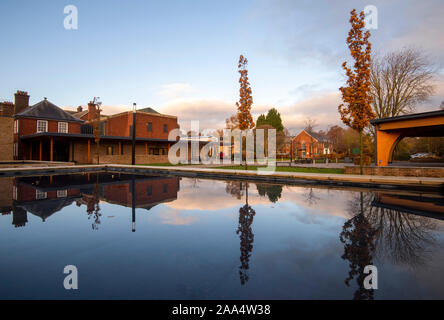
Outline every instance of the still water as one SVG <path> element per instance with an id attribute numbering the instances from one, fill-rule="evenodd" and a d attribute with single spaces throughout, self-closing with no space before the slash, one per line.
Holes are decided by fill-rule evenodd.
<path id="1" fill-rule="evenodd" d="M 65 299 L 349 299 L 444 299 L 444 197 L 438 194 L 324 188 L 184 178 L 167 176 L 136 176 L 114 173 L 61 176 L 0 178 L 0 255 L 0 299 Z M 365 265 L 375 265 L 378 270 L 378 290 L 366 290 L 363 286 Z M 66 290 L 62 284 L 66 275 L 62 271 L 69 264 L 78 268 L 78 290 Z"/>

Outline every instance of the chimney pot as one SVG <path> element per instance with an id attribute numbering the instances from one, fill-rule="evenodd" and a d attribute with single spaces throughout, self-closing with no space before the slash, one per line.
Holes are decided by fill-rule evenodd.
<path id="1" fill-rule="evenodd" d="M 29 96 L 27 92 L 26 91 L 22 91 L 18 90 L 17 91 L 14 96 L 15 96 L 15 103 L 14 110 L 14 114 L 17 114 L 22 112 L 26 110 L 29 106 Z"/>

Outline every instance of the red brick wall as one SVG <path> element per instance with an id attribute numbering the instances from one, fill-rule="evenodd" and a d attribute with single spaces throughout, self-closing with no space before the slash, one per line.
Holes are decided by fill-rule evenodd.
<path id="1" fill-rule="evenodd" d="M 399 176 L 422 177 L 427 177 L 444 178 L 444 168 L 434 167 L 394 167 L 363 167 L 363 174 L 366 175 L 392 176 Z M 360 174 L 360 166 L 345 166 L 345 174 Z"/>
<path id="2" fill-rule="evenodd" d="M 37 133 L 37 119 L 24 118 L 20 118 L 19 121 L 19 131 L 21 136 L 26 135 L 34 134 Z M 68 122 L 68 132 L 71 133 L 75 134 L 76 133 L 80 133 L 81 129 L 81 125 L 80 123 L 72 122 Z M 48 120 L 48 132 L 58 132 L 58 123 L 59 121 L 52 120 Z"/>
<path id="3" fill-rule="evenodd" d="M 171 117 L 138 112 L 136 118 L 136 137 L 148 138 L 167 139 L 169 131 L 179 127 L 177 121 L 177 117 Z M 130 128 L 132 125 L 132 120 L 133 114 L 130 112 L 113 117 L 108 118 L 106 121 L 106 135 L 113 136 L 131 136 Z M 152 131 L 148 133 L 148 123 L 152 122 Z M 164 133 L 163 129 L 165 123 L 167 126 L 168 132 Z"/>
<path id="4" fill-rule="evenodd" d="M 328 147 L 327 145 L 321 142 L 319 142 L 312 137 L 306 132 L 305 131 L 301 131 L 297 136 L 293 138 L 292 142 L 293 146 L 293 152 L 296 157 L 302 157 L 302 150 L 300 150 L 302 147 L 302 143 L 305 142 L 306 148 L 306 152 L 309 153 L 304 156 L 307 158 L 312 158 L 314 154 L 318 154 L 319 155 L 323 154 L 324 147 Z"/>

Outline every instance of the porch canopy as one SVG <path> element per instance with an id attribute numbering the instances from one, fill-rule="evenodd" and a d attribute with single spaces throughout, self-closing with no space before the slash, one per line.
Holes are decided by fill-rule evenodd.
<path id="1" fill-rule="evenodd" d="M 392 161 L 393 151 L 397 144 L 405 137 L 444 137 L 444 110 L 404 115 L 395 117 L 376 119 L 371 121 L 371 124 L 375 126 L 376 132 L 376 158 L 378 166 L 386 166 Z"/>

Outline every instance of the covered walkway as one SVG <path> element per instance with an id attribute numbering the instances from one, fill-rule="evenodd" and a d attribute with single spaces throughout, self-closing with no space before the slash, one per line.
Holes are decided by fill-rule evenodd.
<path id="1" fill-rule="evenodd" d="M 371 121 L 371 124 L 375 126 L 376 132 L 376 158 L 377 166 L 386 166 L 392 162 L 393 151 L 399 141 L 406 137 L 444 137 L 444 110 L 443 110 L 429 112 L 419 113 L 388 118 L 376 119 Z"/>

